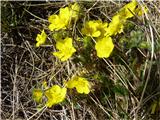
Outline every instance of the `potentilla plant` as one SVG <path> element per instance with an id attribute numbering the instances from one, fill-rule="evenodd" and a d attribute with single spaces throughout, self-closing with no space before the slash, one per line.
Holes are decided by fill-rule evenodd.
<path id="1" fill-rule="evenodd" d="M 126 26 L 127 19 L 134 17 L 135 15 L 140 16 L 144 14 L 148 10 L 144 7 L 140 7 L 136 1 L 137 0 L 132 0 L 132 1 L 124 6 L 113 16 L 111 21 L 110 23 L 104 22 L 100 19 L 96 20 L 90 20 L 85 22 L 82 26 L 81 30 L 82 36 L 77 35 L 79 39 L 86 40 L 85 37 L 89 37 L 94 43 L 93 47 L 96 52 L 97 57 L 100 59 L 109 58 L 112 53 L 114 49 L 114 43 L 112 37 L 117 36 L 123 32 L 124 28 L 125 24 Z M 66 6 L 68 7 L 60 8 L 60 9 L 58 14 L 54 14 L 48 17 L 49 27 L 48 25 L 48 30 L 52 33 L 52 37 L 55 41 L 56 42 L 55 46 L 57 50 L 52 52 L 52 55 L 58 58 L 60 61 L 65 62 L 74 56 L 76 51 L 76 44 L 72 44 L 78 42 L 73 37 L 68 29 L 72 28 L 75 23 L 80 19 L 81 8 L 79 4 L 77 3 L 73 3 Z M 46 98 L 45 105 L 46 106 L 50 108 L 51 107 L 62 102 L 66 97 L 67 91 L 67 89 L 71 89 L 75 88 L 78 93 L 81 94 L 89 94 L 92 88 L 91 81 L 90 81 L 86 78 L 82 76 L 75 75 L 73 76 L 72 76 L 70 80 L 64 82 L 63 87 L 59 86 L 60 85 L 47 86 L 47 83 L 41 84 L 43 85 L 45 89 L 44 90 L 38 89 L 34 89 L 33 92 L 33 99 L 38 103 L 40 103 L 45 102 L 41 99 L 44 97 Z M 46 30 L 42 30 L 40 34 L 38 34 L 36 39 L 37 43 L 36 42 L 36 47 L 41 47 L 41 45 L 45 44 L 48 36 L 45 31 Z M 65 37 L 61 34 L 66 33 Z M 80 24 L 82 23 L 77 23 Z"/>

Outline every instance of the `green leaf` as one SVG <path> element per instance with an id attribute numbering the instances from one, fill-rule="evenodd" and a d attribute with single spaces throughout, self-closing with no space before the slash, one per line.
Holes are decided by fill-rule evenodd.
<path id="1" fill-rule="evenodd" d="M 32 96 L 33 100 L 34 100 L 38 103 L 41 103 L 42 101 L 43 93 L 41 89 L 34 89 L 32 92 Z"/>
<path id="2" fill-rule="evenodd" d="M 116 94 L 123 96 L 128 95 L 128 91 L 127 90 L 124 86 L 120 85 L 116 85 L 113 89 L 113 90 L 115 93 Z"/>
<path id="3" fill-rule="evenodd" d="M 93 43 L 90 37 L 84 37 L 83 40 L 84 48 L 90 48 L 93 44 Z"/>

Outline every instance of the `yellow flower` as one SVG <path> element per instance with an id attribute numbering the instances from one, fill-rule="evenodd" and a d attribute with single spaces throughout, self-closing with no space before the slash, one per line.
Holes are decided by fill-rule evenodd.
<path id="1" fill-rule="evenodd" d="M 91 36 L 96 37 L 100 36 L 101 32 L 100 34 L 100 31 L 97 30 L 97 28 L 99 24 L 95 21 L 88 21 L 90 22 L 86 22 L 84 28 L 82 28 L 82 33 L 88 36 Z"/>
<path id="2" fill-rule="evenodd" d="M 49 17 L 49 21 L 51 24 L 49 26 L 49 30 L 53 31 L 54 30 L 66 29 L 66 26 L 68 24 L 68 21 L 64 20 L 63 22 L 61 19 L 58 15 L 52 15 Z M 67 23 L 67 24 L 66 24 L 66 23 Z"/>
<path id="3" fill-rule="evenodd" d="M 72 54 L 76 52 L 76 49 L 73 47 L 72 42 L 72 38 L 67 38 L 69 37 L 65 38 L 66 39 L 62 40 L 57 41 L 56 46 L 56 48 L 60 51 L 56 52 L 52 52 L 54 53 L 52 54 L 60 59 L 62 60 L 60 61 L 65 61 L 69 59 L 72 55 Z"/>
<path id="4" fill-rule="evenodd" d="M 60 10 L 59 15 L 54 15 L 54 14 L 50 16 L 49 16 L 48 20 L 51 24 L 50 23 L 49 28 L 51 31 L 55 30 L 66 29 L 66 27 L 67 27 L 70 20 L 70 12 L 68 7 L 64 7 L 66 8 L 60 8 Z"/>
<path id="5" fill-rule="evenodd" d="M 78 19 L 78 15 L 80 8 L 78 4 L 76 3 L 72 5 L 71 6 L 71 7 L 60 8 L 59 14 L 58 15 L 52 14 L 54 15 L 49 16 L 48 20 L 51 24 L 50 23 L 49 28 L 51 31 L 55 30 L 66 29 L 71 21 L 72 19 L 76 19 L 76 20 Z"/>
<path id="6" fill-rule="evenodd" d="M 88 81 L 86 81 L 88 80 L 82 77 L 80 77 L 74 76 L 76 77 L 72 77 L 74 78 L 70 80 L 66 83 L 67 88 L 71 88 L 71 89 L 75 87 L 77 91 L 77 92 L 83 94 L 81 93 L 88 94 L 90 91 L 90 85 Z"/>
<path id="7" fill-rule="evenodd" d="M 138 16 L 142 16 L 143 14 L 148 12 L 148 10 L 147 6 L 138 6 L 138 8 L 136 8 L 135 12 Z"/>
<path id="8" fill-rule="evenodd" d="M 113 50 L 114 46 L 113 41 L 112 43 L 112 38 L 107 36 L 101 39 L 98 39 L 97 44 L 96 42 L 95 48 L 97 52 L 97 56 L 101 58 L 108 58 Z"/>
<path id="9" fill-rule="evenodd" d="M 76 3 L 75 3 L 72 5 L 71 6 L 70 10 L 71 8 L 71 17 L 75 19 L 76 21 L 78 19 L 78 15 L 80 10 L 80 6 Z"/>
<path id="10" fill-rule="evenodd" d="M 42 98 L 43 94 L 41 89 L 34 89 L 32 92 L 32 97 L 37 103 L 41 103 L 42 102 Z"/>
<path id="11" fill-rule="evenodd" d="M 134 16 L 135 9 L 137 5 L 137 4 L 136 0 L 132 0 L 131 2 L 127 4 L 123 7 L 121 8 L 118 14 L 120 15 L 122 19 L 126 19 L 130 18 Z"/>
<path id="12" fill-rule="evenodd" d="M 66 93 L 67 89 L 65 88 L 61 88 L 61 87 L 57 85 L 53 85 L 51 88 L 45 91 L 45 94 L 48 100 L 47 99 L 46 106 L 48 107 L 52 107 L 52 106 L 61 102 L 65 99 L 66 95 Z"/>
<path id="13" fill-rule="evenodd" d="M 118 33 L 122 33 L 123 31 L 124 25 L 123 24 L 125 23 L 125 19 L 121 19 L 121 16 L 120 15 L 116 15 L 114 16 L 113 16 L 112 20 L 109 24 L 108 28 L 106 30 L 105 36 L 109 36 L 116 35 Z"/>
<path id="14" fill-rule="evenodd" d="M 47 36 L 45 32 L 44 31 L 43 29 L 40 35 L 39 33 L 36 38 L 37 44 L 36 42 L 36 47 L 38 47 L 43 44 L 45 43 Z"/>
<path id="15" fill-rule="evenodd" d="M 108 24 L 109 23 L 102 23 L 102 21 L 100 20 L 94 20 L 86 22 L 84 28 L 82 28 L 82 33 L 85 35 L 95 37 L 103 37 L 106 31 Z"/>
<path id="16" fill-rule="evenodd" d="M 60 8 L 60 11 L 59 16 L 62 22 L 64 22 L 66 25 L 66 27 L 71 19 L 71 12 L 69 8 L 67 7 L 64 8 Z"/>
<path id="17" fill-rule="evenodd" d="M 136 0 L 131 0 L 133 1 L 127 4 L 122 8 L 120 10 L 117 14 L 112 17 L 112 20 L 109 24 L 108 28 L 106 30 L 105 36 L 110 36 L 118 34 L 118 33 L 122 33 L 123 31 L 124 25 L 127 19 L 133 17 L 134 15 L 137 4 Z"/>

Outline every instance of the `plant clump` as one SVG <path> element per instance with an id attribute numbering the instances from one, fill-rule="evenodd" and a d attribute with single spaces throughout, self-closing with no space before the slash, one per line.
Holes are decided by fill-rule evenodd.
<path id="1" fill-rule="evenodd" d="M 87 42 L 85 40 L 91 40 L 95 43 L 94 47 L 97 55 L 100 58 L 109 58 L 111 55 L 113 51 L 115 46 L 113 41 L 113 37 L 118 35 L 119 34 L 123 33 L 125 26 L 127 23 L 127 19 L 134 17 L 134 14 L 142 15 L 142 9 L 139 8 L 141 7 L 137 7 L 136 8 L 137 4 L 136 0 L 133 0 L 127 4 L 118 11 L 112 18 L 111 22 L 104 22 L 100 19 L 96 20 L 90 20 L 85 22 L 80 29 L 83 36 L 79 36 L 76 38 L 84 40 L 84 44 L 85 43 L 89 43 L 91 41 Z M 73 27 L 73 21 L 76 23 L 80 17 L 80 14 L 81 8 L 78 3 L 73 3 L 75 4 L 70 4 L 66 7 L 60 9 L 58 14 L 53 14 L 48 17 L 49 24 L 48 29 L 51 33 L 53 37 L 51 37 L 55 40 L 56 44 L 55 46 L 58 51 L 56 52 L 52 52 L 52 54 L 63 62 L 67 61 L 68 60 L 73 56 L 75 52 L 78 52 L 77 48 L 75 43 L 77 42 L 70 32 L 69 28 Z M 60 103 L 65 99 L 67 92 L 67 88 L 71 89 L 76 88 L 77 92 L 81 94 L 89 94 L 91 90 L 91 85 L 89 81 L 85 78 L 81 76 L 72 76 L 72 79 L 69 80 L 65 83 L 63 88 L 57 85 L 54 85 L 44 91 L 45 96 L 47 97 L 46 106 L 50 107 L 56 104 Z M 36 41 L 37 41 L 36 47 L 40 47 L 40 45 L 45 44 L 47 36 L 43 29 L 42 33 L 37 35 Z M 38 90 L 32 92 L 34 97 L 33 97 L 36 102 L 38 102 L 42 101 L 42 91 Z M 86 45 L 87 48 L 87 44 Z"/>

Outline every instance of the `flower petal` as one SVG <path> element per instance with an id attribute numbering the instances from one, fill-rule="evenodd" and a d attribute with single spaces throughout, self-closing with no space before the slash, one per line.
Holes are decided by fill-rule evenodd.
<path id="1" fill-rule="evenodd" d="M 98 40 L 95 46 L 95 48 L 97 52 L 97 56 L 101 58 L 108 58 L 113 50 L 114 46 L 113 41 L 112 43 L 112 38 L 107 36 L 108 37 L 105 37 L 101 39 Z"/>

